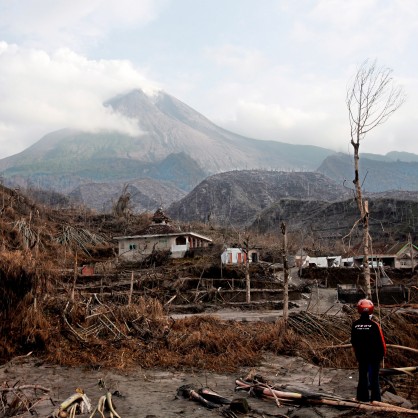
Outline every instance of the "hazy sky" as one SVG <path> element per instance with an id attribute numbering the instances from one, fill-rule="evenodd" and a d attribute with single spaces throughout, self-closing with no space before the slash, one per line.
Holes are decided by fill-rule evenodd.
<path id="1" fill-rule="evenodd" d="M 347 85 L 364 59 L 377 60 L 378 65 L 391 68 L 396 82 L 402 85 L 408 100 L 387 122 L 370 133 L 361 144 L 360 151 L 380 153 L 396 150 L 418 153 L 416 136 L 418 129 L 418 77 L 416 52 L 418 37 L 418 0 L 64 0 L 0 0 L 0 158 L 20 152 L 51 131 L 67 127 L 95 130 L 100 128 L 117 129 L 135 134 L 137 129 L 131 122 L 111 114 L 102 105 L 102 101 L 135 88 L 162 89 L 192 107 L 220 126 L 251 137 L 292 143 L 317 145 L 345 152 L 351 151 L 347 108 L 345 102 Z"/>

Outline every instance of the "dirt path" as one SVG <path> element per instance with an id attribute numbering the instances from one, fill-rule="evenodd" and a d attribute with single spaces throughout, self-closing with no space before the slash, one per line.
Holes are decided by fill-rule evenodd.
<path id="1" fill-rule="evenodd" d="M 307 311 L 311 313 L 318 314 L 326 313 L 330 315 L 338 315 L 342 308 L 343 304 L 337 301 L 337 290 L 330 288 L 318 288 L 313 289 L 312 293 L 308 294 L 301 300 L 291 301 L 298 306 L 290 308 L 290 312 Z M 171 314 L 170 316 L 175 319 L 191 316 L 203 316 L 208 315 L 216 317 L 223 320 L 248 321 L 259 321 L 274 322 L 282 317 L 284 311 L 280 310 L 244 310 L 228 308 L 224 308 L 213 312 L 208 312 L 188 314 Z"/>

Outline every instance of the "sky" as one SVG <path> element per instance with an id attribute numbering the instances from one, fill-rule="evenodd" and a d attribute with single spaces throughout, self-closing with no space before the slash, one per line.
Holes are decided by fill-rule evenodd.
<path id="1" fill-rule="evenodd" d="M 346 97 L 352 78 L 365 60 L 375 61 L 379 67 L 390 68 L 396 85 L 401 85 L 407 100 L 386 122 L 368 133 L 361 143 L 360 152 L 386 153 L 390 151 L 418 152 L 416 136 L 418 129 L 418 56 L 416 52 L 418 37 L 418 1 L 412 0 L 81 0 L 0 0 L 0 159 L 22 151 L 52 131 L 64 128 L 75 128 L 95 132 L 105 128 L 138 135 L 141 129 L 132 121 L 111 113 L 102 103 L 116 95 L 141 87 L 147 93 L 164 90 L 224 128 L 252 138 L 323 147 L 342 152 L 352 152 Z"/>

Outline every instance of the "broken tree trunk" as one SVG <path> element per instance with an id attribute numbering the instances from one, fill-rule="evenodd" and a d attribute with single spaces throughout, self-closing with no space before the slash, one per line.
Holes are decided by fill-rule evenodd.
<path id="1" fill-rule="evenodd" d="M 288 286 L 289 278 L 287 260 L 287 236 L 286 225 L 283 221 L 281 225 L 281 229 L 283 236 L 283 266 L 284 282 L 283 305 L 283 316 L 284 330 L 286 331 L 288 327 L 289 313 L 289 295 Z"/>

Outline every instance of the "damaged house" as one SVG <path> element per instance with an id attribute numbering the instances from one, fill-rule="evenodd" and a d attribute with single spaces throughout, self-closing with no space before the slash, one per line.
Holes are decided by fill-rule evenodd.
<path id="1" fill-rule="evenodd" d="M 192 232 L 183 232 L 177 227 L 171 225 L 171 221 L 160 208 L 154 213 L 151 224 L 141 231 L 134 235 L 128 236 L 118 236 L 113 238 L 118 241 L 118 256 L 128 259 L 140 259 L 150 254 L 155 251 L 170 251 L 172 258 L 182 258 L 188 253 L 194 253 L 208 247 L 212 242 L 211 238 Z"/>
<path id="2" fill-rule="evenodd" d="M 371 268 L 383 267 L 387 267 L 401 269 L 415 269 L 418 265 L 418 247 L 411 242 L 399 242 L 387 249 L 376 248 L 374 253 L 368 257 L 368 263 Z M 355 265 L 361 267 L 363 263 L 364 257 L 363 255 L 354 256 L 354 261 Z"/>

